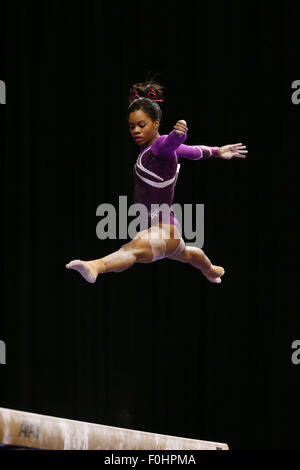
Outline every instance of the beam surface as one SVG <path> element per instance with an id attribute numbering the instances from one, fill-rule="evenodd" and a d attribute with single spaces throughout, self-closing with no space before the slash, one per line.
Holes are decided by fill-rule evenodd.
<path id="1" fill-rule="evenodd" d="M 0 408 L 0 443 L 7 445 L 52 450 L 228 450 L 228 444 L 177 437 L 96 424 L 37 414 L 8 409 Z"/>

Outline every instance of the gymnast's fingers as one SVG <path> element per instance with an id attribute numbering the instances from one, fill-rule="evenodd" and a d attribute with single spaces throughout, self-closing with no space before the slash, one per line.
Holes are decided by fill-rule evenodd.
<path id="1" fill-rule="evenodd" d="M 184 133 L 185 131 L 186 133 L 188 129 L 186 125 L 181 123 L 186 121 L 179 121 L 175 124 L 174 129 L 180 131 Z"/>
<path id="2" fill-rule="evenodd" d="M 237 153 L 236 154 L 235 152 L 234 157 L 241 158 L 246 158 L 247 156 L 248 155 L 244 155 Z"/>

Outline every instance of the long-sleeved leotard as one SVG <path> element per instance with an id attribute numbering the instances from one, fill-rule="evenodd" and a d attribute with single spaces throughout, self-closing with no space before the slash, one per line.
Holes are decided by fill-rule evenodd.
<path id="1" fill-rule="evenodd" d="M 179 137 L 173 129 L 168 135 L 160 136 L 153 144 L 142 151 L 139 155 L 134 166 L 134 202 L 143 204 L 147 207 L 148 213 L 148 226 L 156 225 L 161 222 L 175 225 L 182 235 L 182 230 L 179 222 L 176 218 L 171 206 L 173 202 L 175 186 L 177 181 L 180 166 L 177 159 L 184 158 L 192 160 L 205 159 L 218 153 L 218 147 L 210 147 L 201 145 L 195 146 L 184 145 L 184 141 L 188 138 L 186 133 Z M 158 205 L 167 204 L 170 209 L 167 214 L 156 207 L 150 207 L 155 204 Z"/>

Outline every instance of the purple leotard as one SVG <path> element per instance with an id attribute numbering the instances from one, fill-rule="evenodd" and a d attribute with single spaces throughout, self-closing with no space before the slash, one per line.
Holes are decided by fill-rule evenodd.
<path id="1" fill-rule="evenodd" d="M 173 202 L 175 186 L 177 181 L 180 165 L 177 158 L 184 158 L 192 160 L 205 159 L 218 153 L 218 147 L 210 147 L 201 145 L 197 146 L 191 146 L 183 144 L 187 137 L 186 133 L 179 137 L 173 129 L 169 134 L 158 137 L 152 145 L 144 149 L 139 155 L 134 166 L 134 202 L 143 204 L 147 207 L 148 213 L 148 227 L 156 225 L 160 222 L 171 224 L 176 226 L 182 236 L 182 230 L 179 222 L 176 218 L 174 212 L 171 207 Z M 167 217 L 164 211 L 160 212 L 155 208 L 150 206 L 154 204 L 160 205 L 166 203 L 170 209 Z"/>

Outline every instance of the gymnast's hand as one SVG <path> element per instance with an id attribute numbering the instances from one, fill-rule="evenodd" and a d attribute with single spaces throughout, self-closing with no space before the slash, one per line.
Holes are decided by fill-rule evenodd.
<path id="1" fill-rule="evenodd" d="M 241 158 L 246 158 L 245 154 L 249 152 L 246 150 L 246 146 L 243 146 L 241 142 L 237 144 L 232 144 L 220 147 L 218 153 L 217 157 L 220 158 L 224 159 L 229 160 L 234 157 Z"/>
<path id="2" fill-rule="evenodd" d="M 184 120 L 180 120 L 175 124 L 174 129 L 175 133 L 180 136 L 182 136 L 188 130 L 186 121 Z"/>

